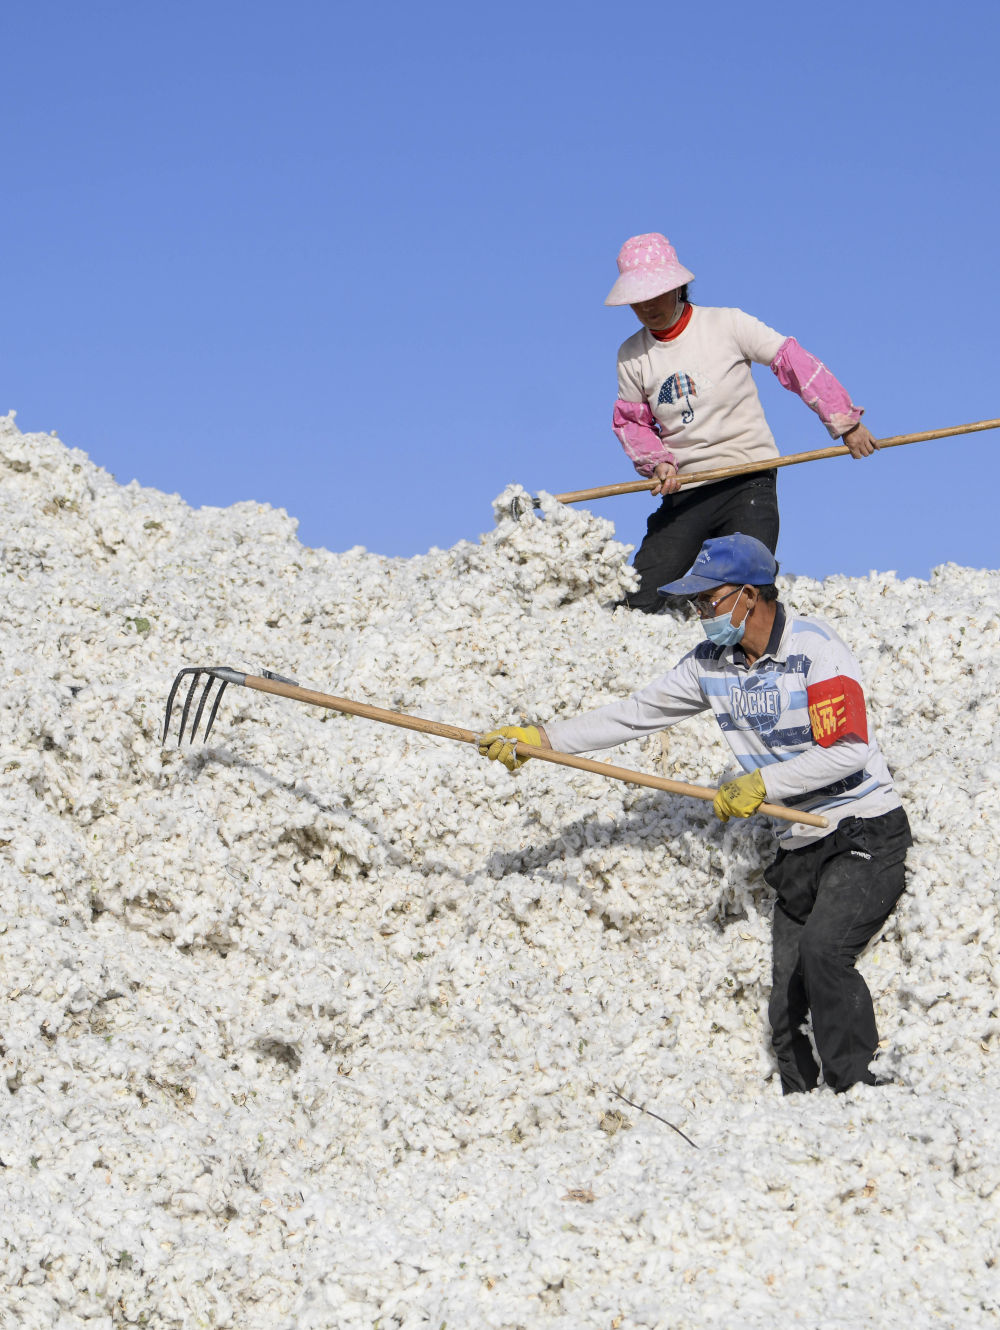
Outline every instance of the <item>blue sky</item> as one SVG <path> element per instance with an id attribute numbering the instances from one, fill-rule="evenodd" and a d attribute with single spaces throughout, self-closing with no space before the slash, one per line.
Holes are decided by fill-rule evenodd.
<path id="1" fill-rule="evenodd" d="M 631 312 L 603 307 L 621 241 L 638 231 L 664 230 L 697 277 L 696 302 L 742 307 L 818 354 L 846 385 L 878 436 L 1000 416 L 997 376 L 997 5 L 904 3 L 657 5 L 509 3 L 502 6 L 176 1 L 170 4 L 36 2 L 4 8 L 3 244 L 5 316 L 0 322 L 0 410 L 16 409 L 22 430 L 52 430 L 117 475 L 212 505 L 253 497 L 289 509 L 306 544 L 408 555 L 476 536 L 493 525 L 489 502 L 510 481 L 555 492 L 635 478 L 610 429 L 617 345 L 636 327 Z M 997 432 L 894 450 L 867 462 L 825 461 L 781 473 L 783 568 L 817 576 L 891 569 L 920 577 L 944 561 L 996 568 Z M 827 446 L 823 426 L 763 368 L 760 394 L 782 453 Z M 635 544 L 651 501 L 640 495 L 595 504 Z"/>

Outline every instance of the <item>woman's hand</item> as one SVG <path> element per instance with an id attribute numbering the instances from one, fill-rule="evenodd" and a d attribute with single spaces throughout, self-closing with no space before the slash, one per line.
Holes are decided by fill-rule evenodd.
<path id="1" fill-rule="evenodd" d="M 662 462 L 654 468 L 651 479 L 651 494 L 656 495 L 667 495 L 678 491 L 681 487 L 676 466 L 670 463 Z"/>
<path id="2" fill-rule="evenodd" d="M 863 424 L 859 423 L 841 437 L 841 441 L 849 450 L 853 458 L 857 459 L 871 455 L 878 449 L 878 443 Z"/>

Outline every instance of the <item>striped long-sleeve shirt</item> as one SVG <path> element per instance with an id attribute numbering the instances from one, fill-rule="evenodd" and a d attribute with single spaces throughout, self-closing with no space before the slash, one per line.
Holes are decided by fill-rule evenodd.
<path id="1" fill-rule="evenodd" d="M 783 846 L 791 849 L 827 834 L 846 817 L 875 817 L 901 805 L 886 764 L 873 736 L 869 735 L 859 668 L 852 652 L 829 625 L 817 619 L 788 616 L 779 602 L 767 650 L 749 667 L 740 647 L 719 647 L 703 641 L 671 670 L 631 696 L 575 718 L 546 723 L 545 730 L 552 748 L 569 754 L 601 749 L 650 734 L 710 708 L 743 771 L 760 770 L 769 800 L 819 814 L 831 824 L 826 830 L 791 823 L 778 834 Z"/>

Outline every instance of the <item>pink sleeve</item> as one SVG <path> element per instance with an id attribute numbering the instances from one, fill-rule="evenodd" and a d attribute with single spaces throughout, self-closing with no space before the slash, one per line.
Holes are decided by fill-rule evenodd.
<path id="1" fill-rule="evenodd" d="M 652 411 L 646 402 L 631 402 L 619 400 L 615 404 L 613 416 L 613 429 L 639 474 L 649 478 L 658 463 L 665 462 L 676 466 L 676 460 L 673 454 L 665 448 L 657 431 Z"/>
<path id="2" fill-rule="evenodd" d="M 864 409 L 854 405 L 845 389 L 822 363 L 798 344 L 794 338 L 788 338 L 783 342 L 770 366 L 783 387 L 798 394 L 807 405 L 817 413 L 834 439 L 839 438 L 860 421 Z"/>

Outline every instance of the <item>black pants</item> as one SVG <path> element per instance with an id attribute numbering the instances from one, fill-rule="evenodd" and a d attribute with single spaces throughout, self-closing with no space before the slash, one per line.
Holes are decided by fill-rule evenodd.
<path id="1" fill-rule="evenodd" d="M 818 1081 L 818 1069 L 804 1024 L 809 1014 L 826 1084 L 839 1093 L 857 1082 L 876 1083 L 868 1067 L 877 1050 L 878 1038 L 871 995 L 855 964 L 858 955 L 883 925 L 905 888 L 905 857 L 911 838 L 906 814 L 898 808 L 877 818 L 847 818 L 830 834 L 798 850 L 781 851 L 763 876 L 777 893 L 773 927 L 773 978 L 769 1009 L 772 1043 L 777 1057 L 784 1094 L 814 1089 Z"/>
<path id="2" fill-rule="evenodd" d="M 667 601 L 657 594 L 657 587 L 684 575 L 693 564 L 703 542 L 709 538 L 741 532 L 761 540 L 773 553 L 777 545 L 779 525 L 776 491 L 776 471 L 768 471 L 705 485 L 666 496 L 648 520 L 646 533 L 632 563 L 641 576 L 640 588 L 626 597 L 624 604 L 647 613 L 657 613 L 665 608 Z"/>

